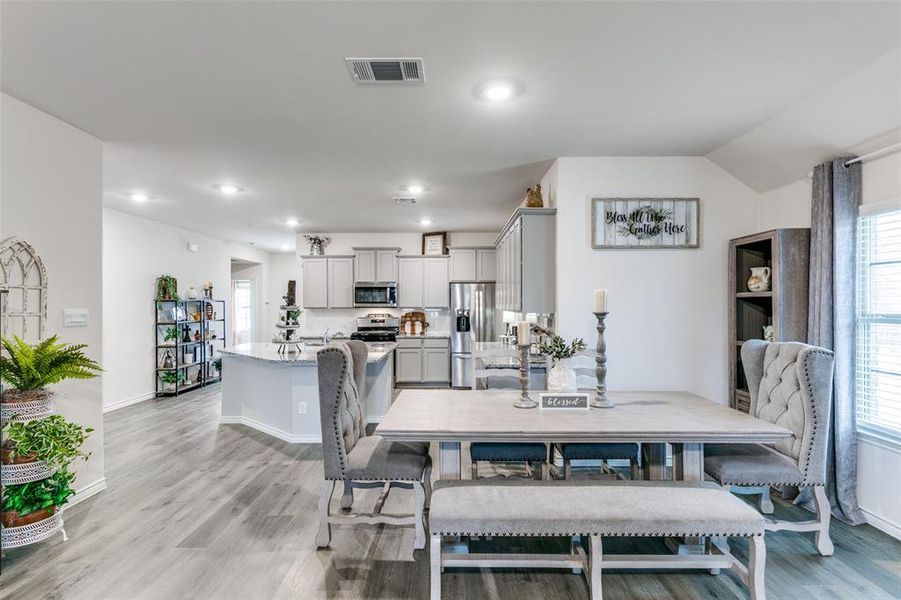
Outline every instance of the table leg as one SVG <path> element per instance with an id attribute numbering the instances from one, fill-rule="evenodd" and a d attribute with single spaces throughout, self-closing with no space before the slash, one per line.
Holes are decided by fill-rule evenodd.
<path id="1" fill-rule="evenodd" d="M 439 479 L 444 480 L 446 479 L 457 480 L 461 479 L 461 442 L 439 442 Z"/>
<path id="2" fill-rule="evenodd" d="M 703 458 L 703 444 L 686 444 L 673 444 L 673 459 L 674 481 L 704 481 Z M 684 538 L 680 540 L 667 538 L 666 544 L 674 553 L 682 555 L 691 554 L 705 554 L 705 538 Z"/>
<path id="3" fill-rule="evenodd" d="M 642 455 L 643 478 L 649 480 L 666 480 L 666 455 L 665 444 L 659 443 L 641 443 Z"/>

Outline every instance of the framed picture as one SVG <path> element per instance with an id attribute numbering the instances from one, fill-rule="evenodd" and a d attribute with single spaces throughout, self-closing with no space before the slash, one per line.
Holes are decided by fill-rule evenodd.
<path id="1" fill-rule="evenodd" d="M 698 198 L 592 198 L 592 249 L 685 249 L 698 248 L 700 240 L 700 210 Z"/>
<path id="2" fill-rule="evenodd" d="M 431 233 L 424 233 L 422 237 L 422 255 L 442 255 L 446 254 L 446 242 L 447 232 L 433 232 Z"/>

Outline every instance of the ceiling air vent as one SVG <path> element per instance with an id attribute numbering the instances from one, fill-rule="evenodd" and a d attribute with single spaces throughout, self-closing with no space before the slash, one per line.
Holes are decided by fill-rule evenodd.
<path id="1" fill-rule="evenodd" d="M 393 199 L 395 203 L 399 206 L 406 205 L 412 205 L 416 203 L 416 199 L 413 197 L 394 197 Z"/>
<path id="2" fill-rule="evenodd" d="M 368 84 L 375 83 L 420 83 L 424 81 L 423 63 L 421 58 L 346 58 L 346 63 L 355 82 Z"/>

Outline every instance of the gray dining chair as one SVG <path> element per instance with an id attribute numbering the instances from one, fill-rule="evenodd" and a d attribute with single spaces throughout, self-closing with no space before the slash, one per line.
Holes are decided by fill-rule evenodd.
<path id="1" fill-rule="evenodd" d="M 774 512 L 769 490 L 773 486 L 796 486 L 800 488 L 812 488 L 818 518 L 802 522 L 767 519 L 767 531 L 814 531 L 817 550 L 824 556 L 833 555 L 834 547 L 829 534 L 831 507 L 825 491 L 828 434 L 832 404 L 834 354 L 829 350 L 795 342 L 770 343 L 760 340 L 750 340 L 741 345 L 741 358 L 750 394 L 750 414 L 792 430 L 793 436 L 774 444 L 761 445 L 721 444 L 705 446 L 704 468 L 707 475 L 738 494 L 760 494 L 760 511 L 767 514 Z"/>
<path id="2" fill-rule="evenodd" d="M 317 354 L 324 479 L 319 504 L 320 525 L 316 540 L 318 548 L 328 547 L 331 540 L 331 524 L 372 524 L 415 525 L 414 549 L 424 549 L 426 539 L 424 513 L 428 506 L 431 493 L 430 479 L 431 467 L 428 444 L 388 442 L 377 435 L 365 436 L 361 401 L 368 351 L 364 343 L 357 341 L 332 343 Z M 330 514 L 330 501 L 337 481 L 344 485 L 341 507 L 348 510 L 353 506 L 353 488 L 383 488 L 372 513 Z M 415 497 L 415 515 L 388 515 L 380 512 L 392 488 L 412 489 Z"/>

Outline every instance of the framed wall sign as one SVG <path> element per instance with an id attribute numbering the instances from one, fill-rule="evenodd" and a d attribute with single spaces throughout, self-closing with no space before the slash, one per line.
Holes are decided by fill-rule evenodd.
<path id="1" fill-rule="evenodd" d="M 581 411 L 590 410 L 589 393 L 553 393 L 549 392 L 539 394 L 539 408 L 543 410 L 572 410 Z"/>
<path id="2" fill-rule="evenodd" d="M 422 237 L 422 255 L 444 255 L 446 252 L 446 232 L 434 232 L 430 233 L 424 233 Z"/>
<path id="3" fill-rule="evenodd" d="M 592 249 L 675 249 L 698 248 L 700 239 L 700 210 L 698 198 L 592 198 Z"/>

